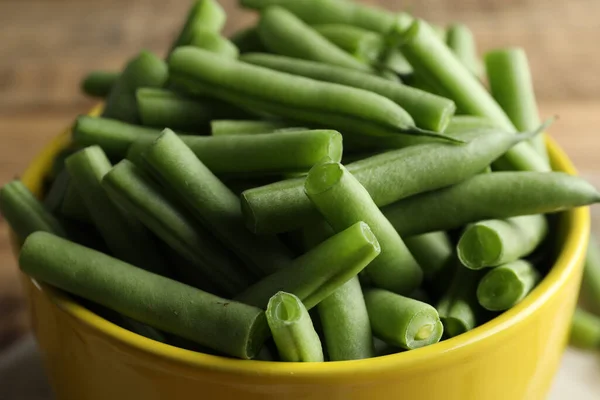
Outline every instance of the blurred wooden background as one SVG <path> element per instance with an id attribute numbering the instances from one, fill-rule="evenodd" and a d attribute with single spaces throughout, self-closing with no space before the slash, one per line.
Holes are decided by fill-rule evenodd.
<path id="1" fill-rule="evenodd" d="M 77 114 L 85 112 L 94 102 L 80 95 L 78 84 L 81 77 L 90 69 L 119 69 L 130 56 L 144 48 L 163 54 L 182 21 L 190 1 L 166 2 L 162 0 L 0 0 L 0 185 L 20 172 L 47 141 L 70 123 Z M 480 51 L 502 46 L 522 46 L 527 50 L 534 75 L 535 85 L 543 116 L 559 115 L 560 119 L 550 131 L 572 157 L 582 173 L 599 185 L 600 160 L 597 156 L 600 144 L 596 130 L 600 123 L 600 56 L 596 51 L 600 36 L 600 0 L 370 0 L 369 2 L 394 10 L 406 10 L 437 23 L 460 21 L 467 23 L 476 34 Z M 0 219 L 0 348 L 18 335 L 26 327 L 16 274 L 16 267 L 10 251 L 5 228 Z M 250 24 L 255 18 L 254 13 L 237 9 L 237 0 L 221 0 L 229 15 L 226 33 Z"/>

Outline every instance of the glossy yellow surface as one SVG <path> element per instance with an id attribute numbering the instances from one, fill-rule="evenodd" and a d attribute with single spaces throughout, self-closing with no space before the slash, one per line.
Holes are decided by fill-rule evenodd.
<path id="1" fill-rule="evenodd" d="M 22 276 L 30 302 L 34 329 L 41 348 L 45 365 L 58 400 L 208 399 L 237 400 L 267 399 L 314 400 L 354 399 L 483 400 L 531 400 L 544 399 L 557 369 L 566 342 L 570 320 L 575 304 L 582 271 L 582 265 L 589 234 L 589 213 L 586 207 L 564 213 L 561 217 L 554 248 L 558 255 L 556 263 L 550 273 L 522 303 L 486 324 L 458 337 L 422 349 L 368 360 L 328 363 L 280 363 L 236 360 L 201 354 L 158 343 L 121 329 L 78 305 L 61 292 Z M 53 157 L 69 140 L 67 132 L 49 145 L 23 175 L 24 183 L 39 195 L 43 175 L 49 168 Z M 551 140 L 548 147 L 556 169 L 575 173 L 570 161 Z"/>

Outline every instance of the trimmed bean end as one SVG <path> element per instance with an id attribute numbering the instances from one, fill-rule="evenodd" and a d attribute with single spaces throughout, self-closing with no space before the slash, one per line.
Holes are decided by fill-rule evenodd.
<path id="1" fill-rule="evenodd" d="M 497 261 L 502 257 L 502 242 L 496 231 L 484 225 L 472 225 L 465 230 L 460 239 L 457 245 L 457 250 L 458 256 L 462 264 L 468 268 L 475 270 L 497 265 Z"/>
<path id="2" fill-rule="evenodd" d="M 344 172 L 341 165 L 330 160 L 326 160 L 321 163 L 314 166 L 309 173 L 305 182 L 305 189 L 308 194 L 317 194 L 325 192 L 339 182 Z"/>
<path id="3" fill-rule="evenodd" d="M 506 269 L 495 269 L 486 274 L 482 279 L 477 289 L 477 297 L 481 306 L 490 311 L 504 311 L 514 306 L 522 299 L 525 288 L 522 282 L 519 278 L 513 271 Z"/>
<path id="4" fill-rule="evenodd" d="M 436 310 L 432 309 L 417 313 L 410 322 L 409 328 L 407 331 L 406 343 L 408 349 L 415 349 L 436 343 L 441 339 L 444 329 L 444 327 Z"/>

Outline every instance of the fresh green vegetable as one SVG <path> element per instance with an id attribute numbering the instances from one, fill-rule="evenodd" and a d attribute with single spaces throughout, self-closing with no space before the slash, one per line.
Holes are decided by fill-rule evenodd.
<path id="1" fill-rule="evenodd" d="M 524 260 L 518 260 L 513 262 L 502 265 L 491 270 L 482 278 L 477 288 L 477 297 L 480 304 L 486 309 L 492 311 L 501 311 L 509 309 L 520 302 L 534 287 L 540 279 L 540 275 L 532 264 Z"/>
<path id="2" fill-rule="evenodd" d="M 239 198 L 220 181 L 172 131 L 166 129 L 144 154 L 145 166 L 190 209 L 195 218 L 207 228 L 213 231 L 215 236 L 239 256 L 252 272 L 259 276 L 268 275 L 288 265 L 291 260 L 287 249 L 274 237 L 256 237 L 244 227 Z"/>
<path id="3" fill-rule="evenodd" d="M 378 59 L 383 48 L 383 38 L 378 34 L 368 30 L 350 25 L 336 24 L 320 24 L 311 27 L 328 40 L 364 63 L 368 64 L 372 64 Z"/>
<path id="4" fill-rule="evenodd" d="M 472 329 L 477 325 L 478 317 L 481 312 L 481 307 L 478 302 L 476 293 L 478 284 L 481 277 L 481 273 L 463 268 L 458 268 L 445 293 L 437 304 L 436 308 L 444 327 L 444 336 L 451 337 L 457 336 Z"/>
<path id="5" fill-rule="evenodd" d="M 21 241 L 25 240 L 31 233 L 38 231 L 50 232 L 57 235 L 66 237 L 66 233 L 60 222 L 55 218 L 21 181 L 16 179 L 0 187 L 0 211 L 8 223 L 11 228 L 17 235 Z"/>
<path id="6" fill-rule="evenodd" d="M 69 175 L 69 180 L 64 197 L 60 206 L 59 213 L 63 216 L 72 220 L 84 223 L 93 223 L 91 215 L 82 197 L 77 190 L 73 181 Z"/>
<path id="7" fill-rule="evenodd" d="M 254 357 L 268 336 L 268 327 L 264 312 L 257 308 L 218 297 L 195 288 L 135 267 L 120 260 L 44 232 L 37 232 L 28 237 L 20 252 L 19 263 L 21 270 L 27 274 L 46 283 L 114 310 L 128 317 L 156 328 L 177 335 L 231 356 L 248 359 Z"/>
<path id="8" fill-rule="evenodd" d="M 342 165 L 330 160 L 326 160 L 316 165 L 310 170 L 305 183 L 305 193 L 335 231 L 339 232 L 360 221 L 366 222 L 377 238 L 381 247 L 381 254 L 369 264 L 365 271 L 368 278 L 375 285 L 399 293 L 409 293 L 421 284 L 423 272 L 400 237 L 373 201 L 368 192 L 352 174 Z"/>
<path id="9" fill-rule="evenodd" d="M 509 48 L 495 50 L 487 53 L 485 59 L 488 78 L 492 95 L 504 110 L 516 128 L 522 131 L 527 131 L 539 125 L 540 119 L 528 61 L 525 51 L 521 48 Z M 531 139 L 531 145 L 548 161 L 548 155 L 545 142 L 545 135 L 540 135 Z"/>
<path id="10" fill-rule="evenodd" d="M 482 130 L 486 131 L 493 130 L 502 130 L 501 126 L 490 119 L 485 117 L 472 116 L 468 115 L 456 115 L 451 118 L 445 133 L 458 134 L 465 132 Z"/>
<path id="11" fill-rule="evenodd" d="M 66 161 L 66 167 L 72 179 L 74 186 L 89 212 L 94 224 L 103 238 L 112 254 L 126 262 L 162 275 L 168 275 L 167 266 L 164 258 L 157 248 L 155 242 L 150 234 L 142 224 L 133 216 L 112 202 L 102 187 L 101 182 L 105 174 L 109 172 L 112 166 L 102 149 L 92 145 L 68 157 Z"/>
<path id="12" fill-rule="evenodd" d="M 171 129 L 187 132 L 202 133 L 206 132 L 211 120 L 222 118 L 241 118 L 248 117 L 247 113 L 228 104 L 213 99 L 189 98 L 166 89 L 156 88 L 139 88 L 136 93 L 138 111 L 143 125 L 163 129 L 167 127 Z"/>
<path id="13" fill-rule="evenodd" d="M 230 41 L 238 48 L 241 54 L 249 52 L 266 52 L 268 51 L 262 42 L 259 35 L 256 27 L 253 26 L 248 28 L 240 30 L 235 33 L 230 37 Z"/>
<path id="14" fill-rule="evenodd" d="M 578 307 L 575 311 L 572 322 L 570 336 L 570 340 L 571 344 L 584 349 L 596 349 L 600 348 L 600 317 L 599 317 Z"/>
<path id="15" fill-rule="evenodd" d="M 320 338 L 314 328 L 312 321 L 308 312 L 300 299 L 292 294 L 280 291 L 269 300 L 266 313 L 268 323 L 280 356 L 282 361 L 297 362 L 322 362 L 324 359 Z"/>
<path id="16" fill-rule="evenodd" d="M 501 220 L 488 220 L 478 222 L 467 227 L 458 242 L 457 249 L 458 256 L 463 265 L 472 269 L 480 269 L 488 267 L 494 267 L 517 260 L 528 255 L 536 249 L 548 233 L 548 224 L 544 215 L 528 215 Z"/>
<path id="17" fill-rule="evenodd" d="M 465 24 L 455 23 L 448 27 L 446 38 L 446 42 L 448 46 L 464 66 L 473 74 L 479 78 L 482 74 L 482 66 L 477 54 L 475 38 L 472 31 Z M 535 125 L 532 127 L 522 129 L 524 130 L 534 129 Z M 539 125 L 539 120 L 537 125 Z"/>
<path id="18" fill-rule="evenodd" d="M 374 335 L 389 344 L 406 349 L 414 349 L 437 343 L 442 336 L 444 328 L 437 312 L 434 308 L 426 303 L 406 297 L 381 289 L 370 288 L 364 291 L 364 296 Z"/>
<path id="19" fill-rule="evenodd" d="M 378 256 L 381 250 L 378 242 L 367 224 L 360 221 L 328 239 L 295 260 L 288 266 L 264 278 L 237 296 L 234 300 L 262 308 L 266 307 L 269 298 L 279 290 L 291 293 L 299 297 L 306 307 L 310 309 L 326 298 L 339 287 L 363 270 L 370 262 Z"/>
<path id="20" fill-rule="evenodd" d="M 411 197 L 382 208 L 384 214 L 401 235 L 409 236 L 436 231 L 455 229 L 470 223 L 492 218 L 500 219 L 524 215 L 552 213 L 600 202 L 600 195 L 595 188 L 583 179 L 560 172 L 496 172 L 487 174 L 478 174 L 455 185 Z"/>
<path id="21" fill-rule="evenodd" d="M 404 238 L 404 242 L 409 250 L 421 267 L 424 273 L 424 278 L 429 281 L 433 280 L 435 277 L 448 267 L 453 257 L 453 250 L 451 241 L 446 232 L 440 231 Z"/>
<path id="22" fill-rule="evenodd" d="M 193 223 L 193 218 L 165 195 L 164 190 L 147 176 L 143 171 L 127 160 L 123 160 L 105 175 L 102 181 L 102 185 L 114 202 L 134 216 L 184 258 L 189 261 L 193 270 L 186 273 L 199 275 L 216 285 L 217 289 L 229 296 L 233 296 L 246 288 L 252 283 L 252 278 L 245 273 L 243 265 L 220 243 L 215 239 L 209 231 Z"/>
<path id="23" fill-rule="evenodd" d="M 386 79 L 361 72 L 326 64 L 267 54 L 250 53 L 242 55 L 240 59 L 245 62 L 283 72 L 301 76 L 321 81 L 335 83 L 374 92 L 391 100 L 406 110 L 414 120 L 418 127 L 438 132 L 443 132 L 454 113 L 456 107 L 452 101 L 442 97 L 409 87 L 400 83 L 391 83 Z"/>
<path id="24" fill-rule="evenodd" d="M 139 87 L 162 87 L 166 82 L 168 78 L 168 68 L 164 61 L 163 61 L 150 52 L 143 51 L 138 55 L 130 60 L 119 77 L 114 83 L 110 92 L 107 97 L 101 117 L 114 119 L 129 123 L 135 124 L 140 122 L 136 97 L 136 92 Z"/>
<path id="25" fill-rule="evenodd" d="M 198 30 L 194 32 L 190 45 L 207 50 L 224 57 L 237 58 L 239 55 L 239 49 L 231 42 L 218 33 L 204 29 L 202 30 Z"/>
<path id="26" fill-rule="evenodd" d="M 169 52 L 172 53 L 177 47 L 189 45 L 198 31 L 208 31 L 217 33 L 221 31 L 226 22 L 226 15 L 224 10 L 216 0 L 196 0 L 193 4 L 188 12 L 187 17 L 182 29 L 173 43 Z"/>
<path id="27" fill-rule="evenodd" d="M 120 73 L 112 71 L 103 71 L 99 70 L 90 72 L 81 82 L 81 88 L 84 93 L 90 96 L 103 98 L 107 96 L 110 92 L 115 83 L 120 78 Z"/>
<path id="28" fill-rule="evenodd" d="M 492 162 L 517 143 L 527 137 L 493 131 L 475 135 L 467 144 L 457 145 L 442 143 L 433 143 L 413 146 L 380 154 L 350 164 L 346 167 L 366 189 L 373 200 L 380 207 L 387 206 L 393 209 L 392 203 L 410 196 L 459 183 L 483 170 Z M 278 233 L 299 228 L 318 219 L 318 214 L 303 193 L 304 178 L 297 178 L 274 183 L 245 191 L 241 197 L 244 214 L 248 228 L 257 233 Z M 421 214 L 414 218 L 422 218 Z"/>
<path id="29" fill-rule="evenodd" d="M 211 132 L 212 136 L 245 134 L 270 133 L 283 128 L 289 127 L 289 124 L 280 121 L 264 120 L 214 120 L 210 122 L 211 128 Z"/>

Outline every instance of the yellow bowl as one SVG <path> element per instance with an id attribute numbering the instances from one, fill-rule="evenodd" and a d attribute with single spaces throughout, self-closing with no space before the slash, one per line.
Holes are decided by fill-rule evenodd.
<path id="1" fill-rule="evenodd" d="M 324 363 L 282 363 L 236 360 L 192 352 L 149 340 L 110 323 L 74 302 L 65 293 L 22 276 L 30 304 L 33 325 L 51 383 L 59 400 L 189 399 L 194 398 L 249 400 L 254 399 L 302 399 L 325 400 L 340 399 L 499 400 L 533 400 L 545 398 L 559 364 L 566 341 L 579 287 L 590 222 L 588 207 L 563 212 L 556 235 L 556 262 L 550 273 L 523 302 L 489 322 L 463 335 L 418 350 L 366 360 Z M 50 167 L 55 154 L 68 143 L 68 131 L 51 143 L 23 174 L 23 182 L 39 195 L 43 177 Z M 566 155 L 550 139 L 549 152 L 555 169 L 576 173 Z"/>

